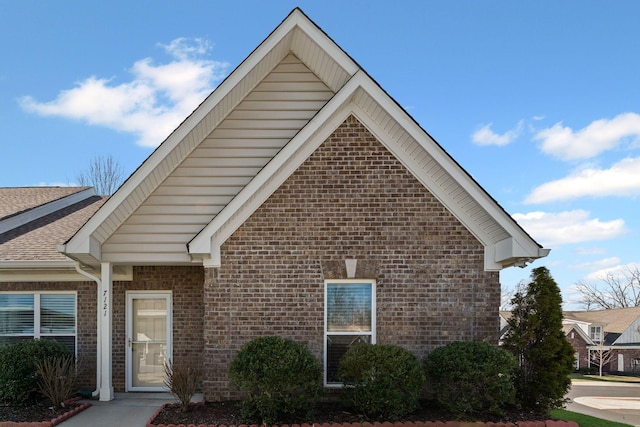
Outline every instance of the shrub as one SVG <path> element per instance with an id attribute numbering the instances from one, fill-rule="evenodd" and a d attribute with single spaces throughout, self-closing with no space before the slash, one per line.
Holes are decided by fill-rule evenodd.
<path id="1" fill-rule="evenodd" d="M 37 395 L 37 380 L 38 376 L 37 369 L 37 364 L 49 358 L 61 356 L 72 356 L 71 352 L 62 344 L 49 340 L 27 340 L 11 345 L 0 347 L 0 402 L 18 404 L 24 403 L 34 400 Z"/>
<path id="2" fill-rule="evenodd" d="M 59 409 L 63 407 L 64 401 L 70 398 L 75 389 L 78 373 L 77 367 L 74 356 L 71 355 L 47 358 L 36 363 L 36 367 L 39 374 L 38 385 L 39 391 L 52 402 L 55 408 Z"/>
<path id="3" fill-rule="evenodd" d="M 341 396 L 345 404 L 352 406 L 363 412 L 370 417 L 384 417 L 388 419 L 398 418 L 413 411 L 417 407 L 420 394 L 425 383 L 425 376 L 419 361 L 414 354 L 403 348 L 394 345 L 362 344 L 350 348 L 344 355 L 339 364 L 339 376 L 344 385 Z"/>
<path id="4" fill-rule="evenodd" d="M 467 415 L 483 413 L 488 413 L 502 415 L 507 404 L 513 404 L 515 397 L 515 388 L 513 383 L 517 362 L 511 354 L 500 348 L 491 345 L 485 342 L 456 342 L 434 350 L 424 360 L 424 365 L 427 376 L 427 380 L 432 389 L 439 404 L 446 409 L 456 415 Z"/>
<path id="5" fill-rule="evenodd" d="M 272 424 L 283 417 L 301 415 L 310 416 L 316 402 L 323 393 L 322 378 L 322 369 L 320 363 L 305 346 L 290 340 L 274 336 L 265 336 L 251 341 L 244 346 L 231 363 L 229 372 L 231 380 L 242 390 L 247 392 L 248 396 L 242 402 L 244 415 L 248 417 L 258 417 L 266 424 Z"/>
<path id="6" fill-rule="evenodd" d="M 567 340 L 562 326 L 562 299 L 559 287 L 546 267 L 539 267 L 532 270 L 530 283 L 512 299 L 513 311 L 508 323 L 509 329 L 505 336 L 503 348 L 514 354 L 519 363 L 516 382 L 516 398 L 520 407 L 546 414 L 550 409 L 561 407 L 565 401 L 565 396 L 571 384 L 569 376 L 574 370 L 574 350 Z"/>
<path id="7" fill-rule="evenodd" d="M 585 375 L 591 375 L 598 374 L 599 369 L 597 366 L 593 366 L 591 367 L 583 367 L 578 370 L 578 373 Z"/>
<path id="8" fill-rule="evenodd" d="M 185 411 L 189 408 L 189 404 L 197 389 L 203 376 L 203 370 L 201 360 L 190 359 L 178 364 L 171 361 L 166 362 L 164 366 L 165 374 L 165 378 L 164 382 L 167 387 L 178 399 L 181 403 L 181 407 Z"/>

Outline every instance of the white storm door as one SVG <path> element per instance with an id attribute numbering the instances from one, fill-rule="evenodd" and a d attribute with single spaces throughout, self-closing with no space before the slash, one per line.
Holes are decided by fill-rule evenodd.
<path id="1" fill-rule="evenodd" d="M 164 363 L 171 358 L 171 312 L 171 292 L 127 292 L 127 332 L 126 355 L 126 391 L 167 391 L 164 382 Z"/>

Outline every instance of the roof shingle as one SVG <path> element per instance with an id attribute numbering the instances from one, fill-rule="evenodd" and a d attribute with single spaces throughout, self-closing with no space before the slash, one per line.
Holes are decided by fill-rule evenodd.
<path id="1" fill-rule="evenodd" d="M 93 215 L 106 199 L 99 196 L 92 196 L 81 201 L 0 234 L 0 261 L 49 261 L 66 260 L 65 256 L 57 251 L 57 245 L 64 243 Z M 88 187 L 29 187 L 27 188 L 0 188 L 0 215 L 11 216 L 59 199 L 86 189 Z"/>

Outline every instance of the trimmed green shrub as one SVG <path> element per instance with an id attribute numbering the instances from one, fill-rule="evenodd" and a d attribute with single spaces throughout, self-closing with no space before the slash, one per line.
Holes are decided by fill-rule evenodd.
<path id="1" fill-rule="evenodd" d="M 242 402 L 244 415 L 248 417 L 259 417 L 263 423 L 269 425 L 292 416 L 311 416 L 316 402 L 323 395 L 322 368 L 319 362 L 305 346 L 290 340 L 274 336 L 265 336 L 251 341 L 244 346 L 231 363 L 229 373 L 232 382 L 249 395 Z"/>
<path id="2" fill-rule="evenodd" d="M 432 351 L 424 360 L 424 365 L 428 383 L 431 387 L 437 401 L 441 406 L 456 415 L 467 415 L 487 413 L 502 415 L 507 405 L 514 403 L 516 390 L 513 381 L 517 366 L 517 362 L 513 355 L 502 349 L 485 342 L 455 342 Z"/>
<path id="3" fill-rule="evenodd" d="M 369 344 L 362 344 L 350 348 L 344 355 L 339 364 L 339 377 L 344 385 L 341 396 L 345 404 L 353 407 L 371 417 L 383 417 L 389 420 L 398 418 L 411 412 L 416 409 L 420 395 L 425 383 L 425 375 L 419 361 L 413 353 L 401 347 L 393 345 Z"/>
<path id="4" fill-rule="evenodd" d="M 18 404 L 30 402 L 36 399 L 38 387 L 38 372 L 37 365 L 48 359 L 58 357 L 73 356 L 66 346 L 57 342 L 49 340 L 27 340 L 11 345 L 0 347 L 0 402 Z"/>

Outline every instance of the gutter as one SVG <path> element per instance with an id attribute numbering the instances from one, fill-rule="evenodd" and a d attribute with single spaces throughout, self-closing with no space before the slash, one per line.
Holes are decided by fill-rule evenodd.
<path id="1" fill-rule="evenodd" d="M 92 397 L 98 397 L 100 389 L 101 373 L 101 342 L 100 335 L 101 331 L 100 322 L 100 317 L 98 314 L 97 319 L 96 346 L 96 388 L 91 394 Z M 91 275 L 91 274 L 83 270 L 82 270 L 80 262 L 75 261 L 75 270 L 80 274 L 88 278 L 93 281 L 95 281 L 97 285 L 98 290 L 101 286 L 101 280 L 99 277 Z M 100 303 L 99 297 L 100 299 L 99 291 L 97 291 L 97 307 L 99 307 Z"/>

